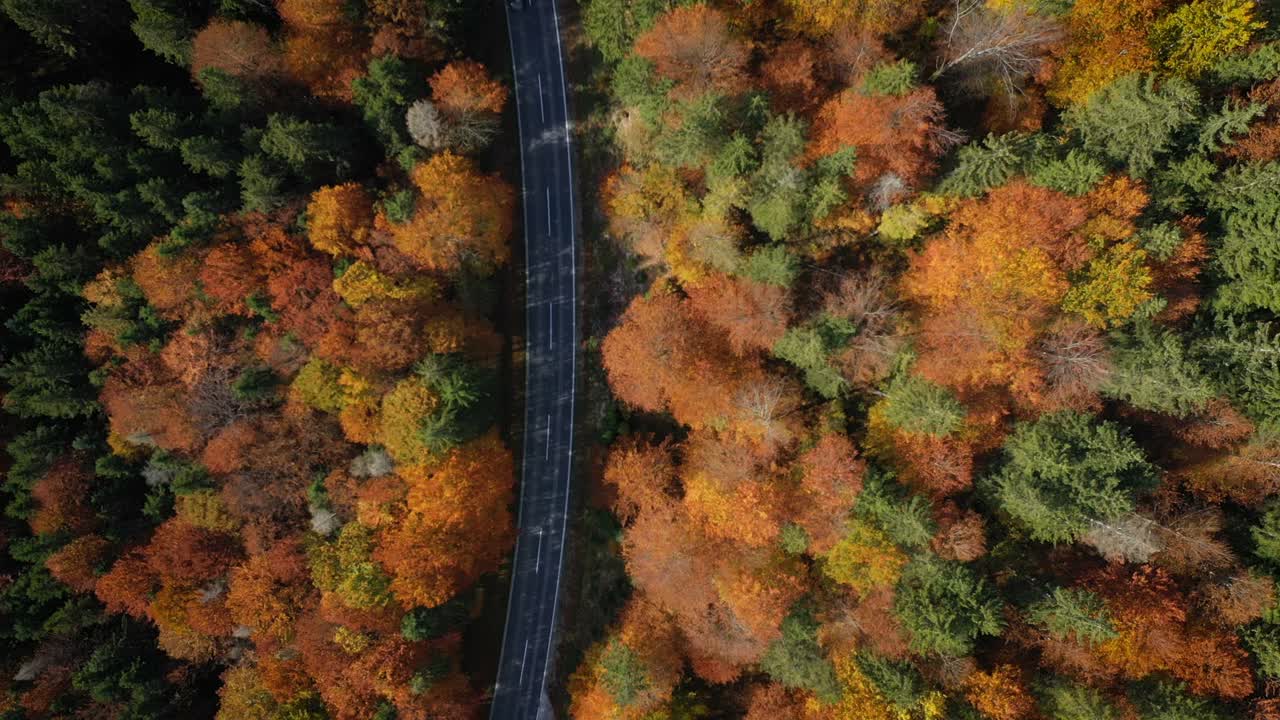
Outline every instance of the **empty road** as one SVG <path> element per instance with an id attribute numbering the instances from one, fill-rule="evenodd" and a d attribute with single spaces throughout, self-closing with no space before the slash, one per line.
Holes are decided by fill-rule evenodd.
<path id="1" fill-rule="evenodd" d="M 573 439 L 577 351 L 577 257 L 571 139 L 558 13 L 554 0 L 527 0 L 524 9 L 507 8 L 515 81 L 515 98 L 520 131 L 526 268 L 526 405 L 518 526 L 507 617 L 491 712 L 491 720 L 534 720 L 543 706 L 555 635 L 573 463 Z"/>

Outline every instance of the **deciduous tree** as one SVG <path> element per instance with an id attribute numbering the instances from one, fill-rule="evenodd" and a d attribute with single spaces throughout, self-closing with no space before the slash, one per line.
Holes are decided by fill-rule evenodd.
<path id="1" fill-rule="evenodd" d="M 372 200 L 360 185 L 353 183 L 324 187 L 312 194 L 310 203 L 307 208 L 307 225 L 308 237 L 315 248 L 335 256 L 350 255 L 366 243 L 373 226 L 374 216 Z"/>
<path id="2" fill-rule="evenodd" d="M 711 91 L 723 94 L 732 94 L 741 89 L 748 55 L 747 47 L 734 36 L 724 13 L 704 3 L 677 7 L 660 16 L 649 30 L 637 38 L 634 48 L 636 54 L 652 62 L 659 74 L 675 82 L 674 94 L 685 98 L 694 98 Z"/>
<path id="3" fill-rule="evenodd" d="M 391 589 L 405 609 L 420 605 L 431 607 L 441 604 L 497 566 L 510 548 L 513 532 L 508 507 L 511 501 L 514 471 L 510 453 L 494 435 L 488 435 L 453 450 L 437 469 L 415 464 L 397 470 L 408 486 L 405 520 L 381 539 L 374 555 L 392 576 Z"/>
<path id="4" fill-rule="evenodd" d="M 391 226 L 391 232 L 397 248 L 428 270 L 456 272 L 466 264 L 490 270 L 506 262 L 511 252 L 507 243 L 511 231 L 513 194 L 509 186 L 497 176 L 483 176 L 470 161 L 446 151 L 417 166 L 413 172 L 413 180 L 420 193 L 414 214 L 407 223 Z"/>

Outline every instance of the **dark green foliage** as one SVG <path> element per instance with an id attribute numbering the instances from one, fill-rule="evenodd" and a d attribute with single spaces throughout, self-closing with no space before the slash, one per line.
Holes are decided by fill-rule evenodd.
<path id="1" fill-rule="evenodd" d="M 383 210 L 388 220 L 399 225 L 406 222 L 412 217 L 416 204 L 416 196 L 414 190 L 401 190 L 390 195 L 383 201 Z"/>
<path id="2" fill-rule="evenodd" d="M 86 3 L 79 0 L 0 0 L 0 9 L 16 24 L 44 46 L 72 57 L 82 54 L 87 47 L 117 28 L 126 18 L 110 3 Z"/>
<path id="3" fill-rule="evenodd" d="M 789 288 L 799 273 L 799 263 L 797 258 L 789 252 L 784 245 L 767 245 L 756 249 L 746 255 L 738 269 L 738 273 L 754 281 Z"/>
<path id="4" fill-rule="evenodd" d="M 37 423 L 28 430 L 10 438 L 6 450 L 12 463 L 6 475 L 6 488 L 15 497 L 25 500 L 28 489 L 71 444 L 74 425 Z M 8 513 L 11 517 L 26 518 L 26 512 Z"/>
<path id="5" fill-rule="evenodd" d="M 1235 138 L 1249 133 L 1249 123 L 1266 113 L 1266 106 L 1258 103 L 1241 104 L 1225 99 L 1221 111 L 1205 118 L 1201 123 L 1195 150 L 1204 153 L 1215 153 L 1234 143 Z"/>
<path id="6" fill-rule="evenodd" d="M 1133 510 L 1137 495 L 1153 487 L 1157 479 L 1156 472 L 1130 437 L 1117 424 L 1074 412 L 1061 412 L 1043 416 L 1036 421 L 1019 423 L 1004 443 L 1004 464 L 986 483 L 999 506 L 1015 523 L 1026 528 L 1033 539 L 1055 543 L 1070 542 L 1089 531 L 1093 522 L 1113 519 Z"/>
<path id="7" fill-rule="evenodd" d="M 1003 631 L 1002 603 L 990 586 L 967 566 L 928 554 L 922 554 L 913 559 L 903 572 L 898 584 L 894 604 L 894 612 L 910 636 L 910 646 L 917 653 L 962 656 L 972 652 L 974 641 L 981 636 L 997 636 Z"/>
<path id="8" fill-rule="evenodd" d="M 902 60 L 892 63 L 880 63 L 869 70 L 864 77 L 861 90 L 866 95 L 889 95 L 898 96 L 905 95 L 914 90 L 917 84 L 918 70 L 916 64 L 906 60 Z"/>
<path id="9" fill-rule="evenodd" d="M 71 601 L 69 589 L 54 579 L 44 567 L 43 560 L 53 549 L 44 547 L 38 556 L 22 555 L 18 542 L 8 551 L 14 559 L 26 563 L 27 567 L 0 591 L 0 615 L 6 618 L 6 623 L 0 623 L 0 637 L 10 641 L 26 642 L 39 639 L 47 635 L 51 628 L 50 620 L 58 610 Z"/>
<path id="10" fill-rule="evenodd" d="M 1147 680 L 1135 684 L 1129 688 L 1128 695 L 1140 712 L 1142 720 L 1224 720 L 1228 717 L 1218 704 L 1209 699 L 1190 695 L 1183 685 L 1166 682 Z"/>
<path id="11" fill-rule="evenodd" d="M 1260 673 L 1269 678 L 1280 678 L 1280 626 L 1267 622 L 1259 622 L 1241 633 L 1245 644 L 1253 655 Z"/>
<path id="12" fill-rule="evenodd" d="M 1164 222 L 1142 229 L 1136 236 L 1142 248 L 1149 256 L 1158 261 L 1163 261 L 1169 259 L 1181 245 L 1184 239 L 1181 231 L 1175 224 Z"/>
<path id="13" fill-rule="evenodd" d="M 890 661 L 868 652 L 859 652 L 856 657 L 856 661 L 861 671 L 875 686 L 889 703 L 901 713 L 910 713 L 924 696 L 928 689 L 918 671 L 910 663 Z"/>
<path id="14" fill-rule="evenodd" d="M 199 82 L 204 98 L 214 110 L 229 114 L 235 113 L 256 105 L 259 101 L 255 90 L 245 82 L 216 68 L 206 68 L 199 73 Z"/>
<path id="15" fill-rule="evenodd" d="M 1043 688 L 1039 693 L 1040 707 L 1049 720 L 1115 720 L 1119 716 L 1114 707 L 1096 689 L 1086 686 L 1072 684 L 1064 681 L 1057 681 Z"/>
<path id="16" fill-rule="evenodd" d="M 750 181 L 749 199 L 746 208 L 755 226 L 775 240 L 786 238 L 792 229 L 804 220 L 807 183 L 804 170 L 798 164 L 807 139 L 805 122 L 790 115 L 780 115 L 771 119 L 762 132 L 761 145 L 761 162 Z"/>
<path id="17" fill-rule="evenodd" d="M 728 139 L 724 106 L 724 99 L 712 93 L 708 93 L 697 98 L 678 104 L 672 111 L 673 116 L 679 118 L 679 122 L 665 131 L 655 142 L 655 153 L 664 164 L 676 167 L 694 168 L 709 165 Z"/>
<path id="18" fill-rule="evenodd" d="M 619 706 L 626 707 L 634 703 L 638 695 L 648 687 L 649 683 L 644 666 L 637 655 L 625 644 L 616 639 L 607 646 L 601 660 L 603 672 L 601 680 L 608 692 Z"/>
<path id="19" fill-rule="evenodd" d="M 592 0 L 584 3 L 582 24 L 589 42 L 608 63 L 626 62 L 634 40 L 651 26 L 659 15 L 678 3 L 671 0 Z"/>
<path id="20" fill-rule="evenodd" d="M 844 183 L 846 178 L 853 174 L 857 161 L 856 148 L 849 146 L 817 160 L 812 177 L 812 186 L 809 192 L 808 211 L 811 220 L 819 220 L 826 217 L 831 210 L 845 203 L 848 198 Z"/>
<path id="21" fill-rule="evenodd" d="M 904 431 L 940 437 L 948 435 L 959 429 L 964 422 L 965 408 L 949 390 L 914 375 L 908 375 L 892 382 L 887 390 L 885 398 L 884 416 L 887 421 Z"/>
<path id="22" fill-rule="evenodd" d="M 269 157 L 282 163 L 296 175 L 316 183 L 331 179 L 340 179 L 348 175 L 352 166 L 354 149 L 350 140 L 350 132 L 333 125 L 313 122 L 286 115 L 274 114 L 269 117 L 260 141 L 261 150 Z"/>
<path id="23" fill-rule="evenodd" d="M 1082 152 L 1072 149 L 1063 159 L 1054 159 L 1034 165 L 1028 179 L 1034 184 L 1072 195 L 1082 195 L 1090 191 L 1106 174 L 1106 168 L 1102 163 Z"/>
<path id="24" fill-rule="evenodd" d="M 274 371 L 265 367 L 246 368 L 231 384 L 232 393 L 237 400 L 250 404 L 269 403 L 275 399 L 280 382 Z"/>
<path id="25" fill-rule="evenodd" d="M 157 107 L 149 107 L 131 113 L 129 120 L 134 133 L 151 147 L 162 150 L 176 150 L 189 130 L 190 118 L 172 109 Z"/>
<path id="26" fill-rule="evenodd" d="M 1034 603 L 1027 608 L 1027 618 L 1030 622 L 1042 626 L 1056 639 L 1084 643 L 1094 644 L 1114 638 L 1117 634 L 1102 599 L 1094 593 L 1086 590 L 1057 587 L 1043 599 Z"/>
<path id="27" fill-rule="evenodd" d="M 121 717 L 137 718 L 160 717 L 166 701 L 160 670 L 149 658 L 154 658 L 154 650 L 146 642 L 155 642 L 148 634 L 136 628 L 131 620 L 121 620 L 119 628 L 94 644 L 94 650 L 85 663 L 73 674 L 72 682 L 75 687 L 97 701 L 104 703 L 118 703 L 121 707 Z"/>
<path id="28" fill-rule="evenodd" d="M 130 276 L 115 280 L 115 288 L 123 302 L 117 307 L 102 305 L 92 307 L 81 316 L 86 325 L 109 333 L 124 346 L 143 345 L 157 350 L 172 329 L 172 323 L 164 321 L 148 303 L 141 289 Z"/>
<path id="29" fill-rule="evenodd" d="M 82 352 L 73 344 L 48 342 L 14 356 L 0 368 L 0 376 L 10 387 L 4 398 L 4 408 L 9 412 L 24 418 L 40 417 L 62 419 L 84 417 L 95 413 L 98 408 L 96 392 L 87 381 L 88 367 Z"/>
<path id="30" fill-rule="evenodd" d="M 286 199 L 285 187 L 287 179 L 284 170 L 264 155 L 252 155 L 245 158 L 239 168 L 240 190 L 243 210 L 268 212 L 275 209 L 284 203 Z"/>
<path id="31" fill-rule="evenodd" d="M 807 609 L 800 608 L 792 611 L 783 621 L 781 627 L 782 636 L 771 644 L 760 662 L 761 668 L 776 681 L 786 686 L 811 691 L 824 703 L 833 703 L 840 699 L 840 686 L 833 667 L 817 642 L 816 635 L 818 624 Z"/>
<path id="32" fill-rule="evenodd" d="M 236 149 L 214 137 L 206 136 L 193 136 L 182 140 L 179 147 L 182 159 L 192 171 L 204 173 L 216 178 L 225 178 L 234 173 L 241 159 Z"/>
<path id="33" fill-rule="evenodd" d="M 128 0 L 135 16 L 131 28 L 143 46 L 168 61 L 184 67 L 190 63 L 191 41 L 197 29 L 196 19 L 189 14 L 189 9 L 177 0 Z"/>
<path id="34" fill-rule="evenodd" d="M 1211 71 L 1215 78 L 1215 83 L 1223 85 L 1248 85 L 1280 76 L 1280 41 L 1259 46 L 1250 53 L 1230 55 L 1220 60 Z"/>
<path id="35" fill-rule="evenodd" d="M 1180 337 L 1171 331 L 1146 322 L 1139 322 L 1128 332 L 1112 334 L 1111 342 L 1114 370 L 1103 389 L 1106 395 L 1123 400 L 1136 408 L 1182 417 L 1188 416 L 1203 408 L 1206 402 L 1214 397 L 1215 391 L 1205 374 L 1189 355 Z"/>
<path id="36" fill-rule="evenodd" d="M 1280 505 L 1272 503 L 1260 518 L 1258 524 L 1252 527 L 1250 531 L 1254 546 L 1254 554 L 1259 558 L 1271 562 L 1280 568 Z"/>
<path id="37" fill-rule="evenodd" d="M 420 435 L 425 445 L 434 453 L 441 453 L 480 434 L 493 423 L 497 378 L 492 370 L 471 363 L 457 355 L 432 355 L 419 362 L 414 370 L 424 382 L 440 399 L 440 408 L 421 422 Z"/>
<path id="38" fill-rule="evenodd" d="M 803 371 L 806 383 L 809 387 L 822 396 L 828 398 L 838 397 L 848 383 L 829 362 L 831 355 L 844 346 L 857 332 L 847 320 L 822 315 L 803 326 L 791 329 L 774 345 L 773 354 L 779 358 L 788 361 Z"/>
<path id="39" fill-rule="evenodd" d="M 468 609 L 465 600 L 459 596 L 441 605 L 432 608 L 418 607 L 406 613 L 401 623 L 401 635 L 406 639 L 412 641 L 435 639 L 457 630 L 466 623 Z"/>
<path id="40" fill-rule="evenodd" d="M 173 165 L 162 156 L 139 148 L 130 126 L 130 110 L 125 100 L 103 83 L 61 86 L 41 93 L 38 100 L 16 106 L 0 115 L 0 134 L 19 161 L 13 174 L 3 177 L 3 184 L 24 194 L 79 201 L 89 208 L 97 221 L 110 229 L 129 253 L 165 229 L 164 219 L 139 196 L 136 186 L 147 179 L 164 175 Z"/>
<path id="41" fill-rule="evenodd" d="M 1021 133 L 1010 133 L 998 136 L 989 134 L 981 143 L 971 143 L 959 149 L 956 167 L 944 178 L 938 188 L 943 192 L 968 197 L 976 197 L 995 187 L 1003 184 L 1021 171 L 1034 144 L 1030 137 Z"/>
<path id="42" fill-rule="evenodd" d="M 1224 231 L 1215 252 L 1214 261 L 1225 282 L 1218 287 L 1214 302 L 1215 306 L 1232 313 L 1245 313 L 1259 308 L 1280 313 L 1280 245 L 1273 240 L 1280 234 L 1280 161 L 1266 164 L 1239 165 L 1231 168 L 1213 185 L 1208 197 L 1208 205 L 1215 213 Z"/>
<path id="43" fill-rule="evenodd" d="M 1164 163 L 1153 172 L 1151 178 L 1153 205 L 1155 209 L 1171 214 L 1185 213 L 1202 203 L 1204 195 L 1212 189 L 1217 168 L 1214 163 L 1202 155 L 1191 155 L 1182 159 L 1172 160 Z"/>
<path id="44" fill-rule="evenodd" d="M 1226 392 L 1236 406 L 1256 422 L 1280 429 L 1280 356 L 1274 351 L 1280 340 L 1271 323 L 1252 321 L 1231 316 L 1220 316 L 1194 344 L 1193 350 L 1202 365 L 1211 375 L 1216 385 Z"/>
<path id="45" fill-rule="evenodd" d="M 858 497 L 855 511 L 858 516 L 868 520 L 885 532 L 894 543 L 906 549 L 917 550 L 927 547 L 937 530 L 932 517 L 932 506 L 926 498 L 908 493 L 886 473 L 874 467 L 865 476 L 862 491 Z"/>
<path id="46" fill-rule="evenodd" d="M 1157 166 L 1159 159 L 1173 149 L 1177 133 L 1195 121 L 1200 100 L 1195 87 L 1180 78 L 1172 77 L 1159 81 L 1152 75 L 1131 74 L 1121 78 L 1092 95 L 1085 105 L 1069 110 L 1063 118 L 1066 123 L 1080 133 L 1086 149 L 1097 152 L 1123 166 L 1134 176 L 1144 177 Z"/>
<path id="47" fill-rule="evenodd" d="M 427 86 L 422 82 L 423 70 L 395 55 L 386 55 L 373 59 L 369 64 L 367 74 L 355 79 L 352 84 L 355 102 L 360 108 L 366 124 L 387 150 L 388 156 L 394 156 L 411 144 L 404 122 L 405 112 L 413 102 L 424 96 Z"/>
<path id="48" fill-rule="evenodd" d="M 806 552 L 808 548 L 809 540 L 808 535 L 804 528 L 794 523 L 787 523 L 782 529 L 779 535 L 779 542 L 783 550 L 790 555 L 800 555 Z"/>
<path id="49" fill-rule="evenodd" d="M 670 81 L 658 78 L 654 71 L 652 63 L 640 57 L 629 54 L 617 67 L 612 77 L 611 91 L 616 99 L 625 106 L 636 109 L 642 119 L 652 125 L 656 124 L 660 116 L 669 106 L 670 102 L 667 97 L 667 92 L 672 85 Z"/>

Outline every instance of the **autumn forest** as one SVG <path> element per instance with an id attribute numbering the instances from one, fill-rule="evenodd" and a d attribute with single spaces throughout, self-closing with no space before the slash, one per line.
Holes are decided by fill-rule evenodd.
<path id="1" fill-rule="evenodd" d="M 580 446 L 551 700 L 559 717 L 593 720 L 1280 720 L 1280 2 L 1254 0 L 561 0 L 583 228 Z M 0 720 L 477 720 L 489 712 L 516 534 L 524 384 L 520 161 L 503 3 L 448 0 L 0 0 L 0 383 L 4 413 L 0 433 Z"/>

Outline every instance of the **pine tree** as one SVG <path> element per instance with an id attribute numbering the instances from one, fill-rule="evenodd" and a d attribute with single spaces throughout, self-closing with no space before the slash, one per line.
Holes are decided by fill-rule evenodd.
<path id="1" fill-rule="evenodd" d="M 951 561 L 945 561 L 928 554 L 922 554 L 913 559 L 902 574 L 894 604 L 894 612 L 911 637 L 911 648 L 917 653 L 959 657 L 972 652 L 974 642 L 981 636 L 997 636 L 1003 631 L 1002 603 L 992 588 L 966 565 Z"/>
<path id="2" fill-rule="evenodd" d="M 1079 643 L 1094 644 L 1113 639 L 1117 634 L 1101 597 L 1087 590 L 1057 587 L 1046 597 L 1027 607 L 1027 619 L 1046 628 L 1050 635 L 1059 640 L 1069 640 Z"/>
<path id="3" fill-rule="evenodd" d="M 1157 167 L 1159 160 L 1173 149 L 1177 134 L 1195 121 L 1200 101 L 1196 87 L 1179 78 L 1168 78 L 1161 82 L 1153 75 L 1132 74 L 1121 78 L 1091 96 L 1085 105 L 1073 108 L 1064 115 L 1064 121 L 1079 133 L 1087 150 L 1099 153 L 1124 167 L 1135 177 L 1144 177 Z"/>
<path id="4" fill-rule="evenodd" d="M 1153 487 L 1157 479 L 1156 472 L 1130 437 L 1116 424 L 1078 413 L 1063 412 L 1043 416 L 1034 422 L 1018 424 L 1005 443 L 1003 466 L 989 479 L 987 486 L 1004 512 L 1018 524 L 1026 527 L 1033 539 L 1055 543 L 1075 541 L 1091 529 L 1093 522 L 1115 519 L 1133 510 L 1137 495 Z"/>

